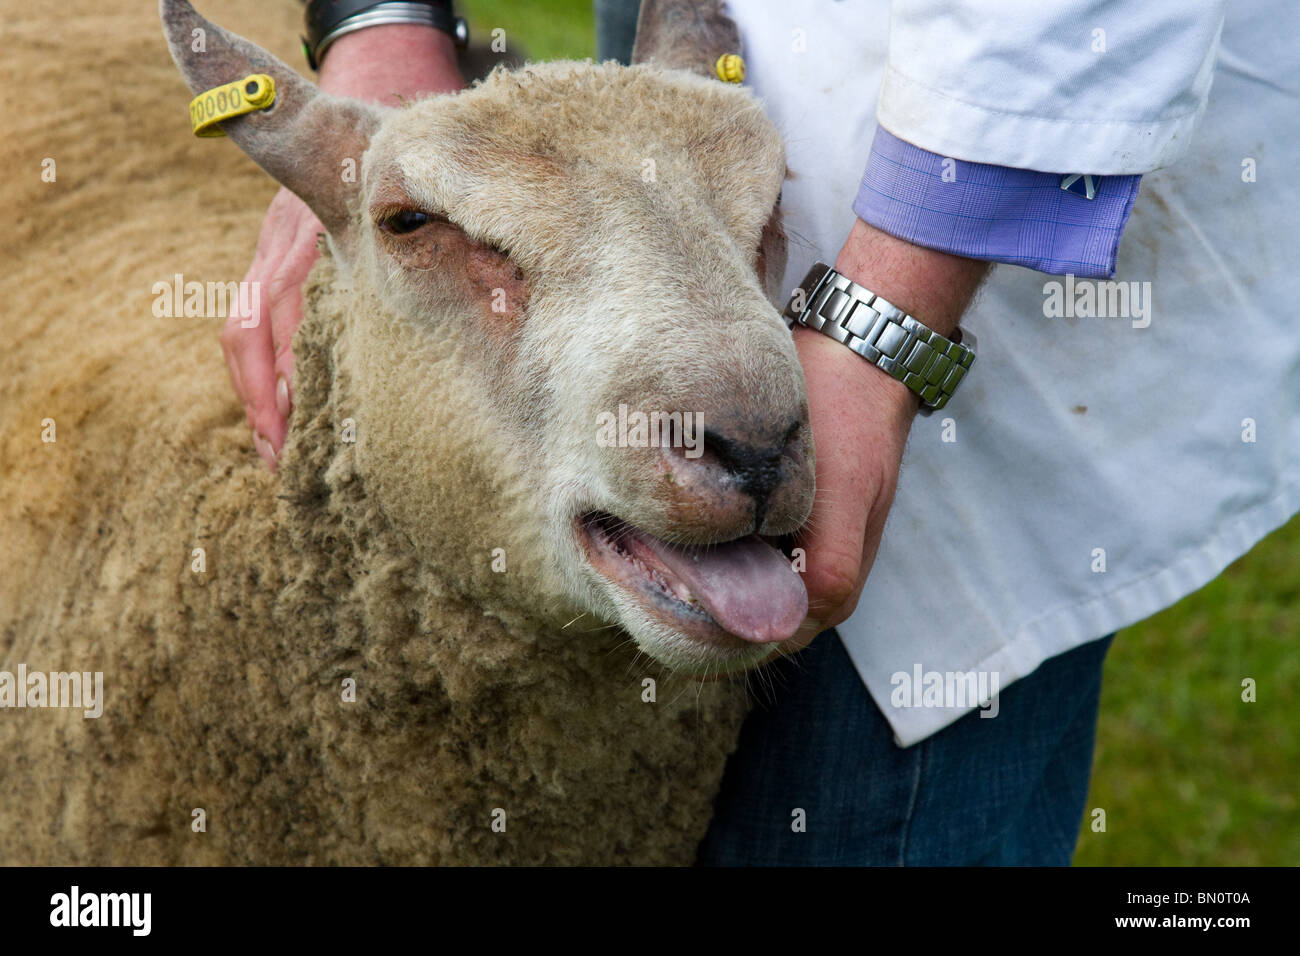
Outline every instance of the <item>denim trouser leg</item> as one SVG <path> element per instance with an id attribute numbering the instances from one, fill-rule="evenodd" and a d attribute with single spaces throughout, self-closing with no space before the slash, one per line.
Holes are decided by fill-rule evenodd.
<path id="1" fill-rule="evenodd" d="M 836 632 L 826 632 L 799 656 L 775 664 L 776 703 L 757 704 L 743 728 L 739 748 L 729 761 L 713 822 L 701 848 L 700 862 L 712 865 L 975 865 L 1069 865 L 1081 823 L 1089 784 L 1103 659 L 1114 635 L 1082 646 L 1044 663 L 1037 671 L 1000 692 L 998 717 L 983 718 L 972 712 L 930 738 L 905 750 L 896 746 L 889 726 L 862 684 Z M 792 832 L 792 812 L 798 807 L 806 812 L 806 832 Z"/>

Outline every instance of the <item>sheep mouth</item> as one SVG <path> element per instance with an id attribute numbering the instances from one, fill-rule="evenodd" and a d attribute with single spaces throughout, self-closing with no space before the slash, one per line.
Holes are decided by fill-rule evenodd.
<path id="1" fill-rule="evenodd" d="M 708 545 L 689 546 L 670 543 L 607 512 L 591 512 L 577 519 L 578 532 L 593 570 L 632 597 L 653 619 L 701 642 L 733 649 L 746 645 L 775 643 L 792 637 L 807 614 L 807 593 L 801 579 L 783 552 L 756 535 Z"/>

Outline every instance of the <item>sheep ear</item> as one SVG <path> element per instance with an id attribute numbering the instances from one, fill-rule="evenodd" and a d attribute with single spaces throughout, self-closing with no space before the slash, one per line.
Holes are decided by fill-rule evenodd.
<path id="1" fill-rule="evenodd" d="M 632 58 L 632 63 L 650 63 L 667 68 L 679 68 L 713 77 L 716 60 L 725 53 L 740 54 L 740 36 L 736 24 L 724 13 L 722 0 L 642 0 Z"/>
<path id="2" fill-rule="evenodd" d="M 327 95 L 265 50 L 205 20 L 186 0 L 160 0 L 160 13 L 170 51 L 191 91 L 195 94 L 254 73 L 268 73 L 277 84 L 273 107 L 223 122 L 221 126 L 228 136 L 269 174 L 306 202 L 336 239 L 344 239 L 351 220 L 351 209 L 358 191 L 360 158 L 379 123 L 379 110 L 357 101 Z M 353 175 L 345 176 L 351 158 Z"/>

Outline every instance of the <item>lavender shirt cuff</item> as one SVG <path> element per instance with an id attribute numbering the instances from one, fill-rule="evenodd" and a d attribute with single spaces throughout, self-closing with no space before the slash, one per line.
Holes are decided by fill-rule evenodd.
<path id="1" fill-rule="evenodd" d="M 1060 188 L 1063 175 L 953 160 L 906 143 L 878 126 L 867 166 L 853 208 L 860 219 L 889 234 L 921 246 L 971 258 L 1014 264 L 1049 273 L 1102 279 L 1113 275 L 1120 238 L 1142 179 L 1137 174 L 1094 177 L 1097 192 L 1093 201 Z"/>

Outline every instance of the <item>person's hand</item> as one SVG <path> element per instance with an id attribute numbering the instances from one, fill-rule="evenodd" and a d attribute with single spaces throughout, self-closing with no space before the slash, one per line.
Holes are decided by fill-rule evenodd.
<path id="1" fill-rule="evenodd" d="M 910 391 L 841 344 L 814 330 L 796 327 L 795 342 L 805 374 L 816 457 L 816 492 L 812 512 L 796 542 L 805 554 L 804 582 L 809 596 L 808 618 L 795 636 L 781 645 L 783 651 L 799 650 L 822 631 L 846 619 L 855 608 L 877 550 L 895 490 L 904 446 L 919 403 Z"/>
<path id="2" fill-rule="evenodd" d="M 262 225 L 254 258 L 243 280 L 247 283 L 258 282 L 263 293 L 256 298 L 257 307 L 250 316 L 229 315 L 220 340 L 234 388 L 244 406 L 257 452 L 272 469 L 287 433 L 293 367 L 292 338 L 302 320 L 302 286 L 318 254 L 317 237 L 324 227 L 308 207 L 289 190 L 281 188 L 272 200 Z"/>
<path id="3" fill-rule="evenodd" d="M 273 198 L 261 228 L 256 253 L 243 281 L 260 283 L 258 307 L 252 316 L 230 316 L 222 333 L 222 346 L 234 388 L 245 409 L 257 453 L 273 468 L 286 437 L 293 390 L 292 338 L 302 320 L 302 286 L 318 255 L 318 237 L 325 229 L 307 206 L 292 193 L 282 188 Z M 446 34 L 429 26 L 388 25 L 368 28 L 340 37 L 330 46 L 320 68 L 320 88 L 326 92 L 391 105 L 429 93 L 452 91 L 465 86 L 456 64 L 455 46 Z"/>
<path id="4" fill-rule="evenodd" d="M 784 653 L 805 647 L 818 633 L 847 619 L 854 612 L 877 552 L 897 482 L 903 450 L 920 401 L 909 389 L 849 349 L 819 332 L 796 326 L 795 343 L 805 375 L 816 456 L 816 494 L 811 515 L 796 543 L 805 552 L 804 582 L 809 594 L 809 615 L 797 634 L 779 646 Z M 836 270 L 884 297 L 942 334 L 951 335 L 986 271 L 989 264 L 918 247 L 880 232 L 859 219 L 836 260 Z"/>

